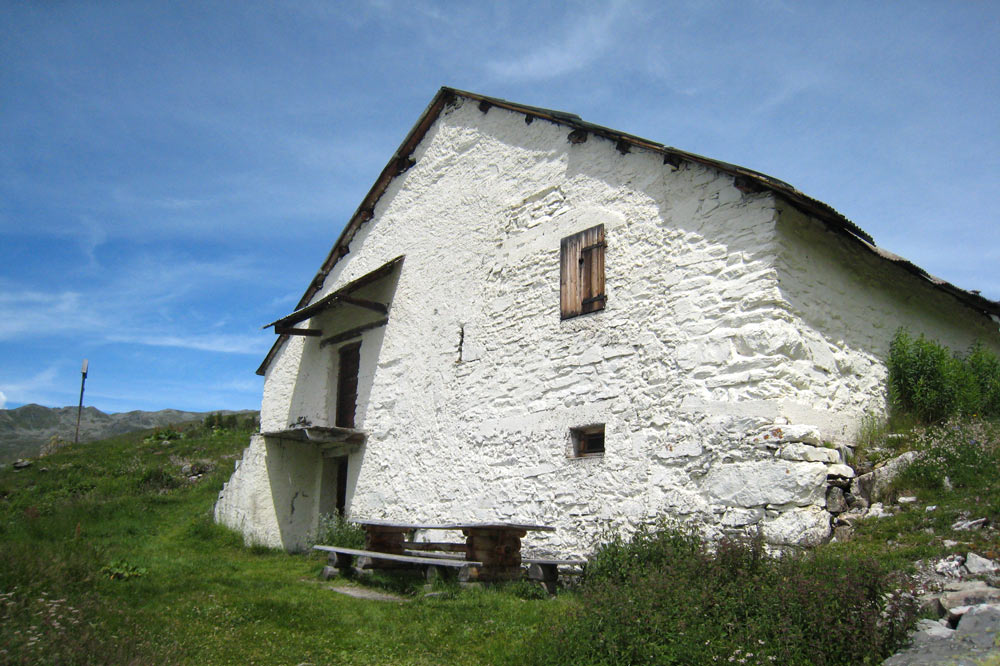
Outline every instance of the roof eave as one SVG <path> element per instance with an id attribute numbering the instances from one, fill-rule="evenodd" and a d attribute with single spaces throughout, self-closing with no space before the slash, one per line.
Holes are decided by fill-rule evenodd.
<path id="1" fill-rule="evenodd" d="M 449 87 L 441 87 L 402 142 L 346 225 L 295 309 L 299 310 L 307 305 L 321 288 L 334 265 L 349 252 L 349 245 L 360 226 L 373 217 L 375 207 L 393 179 L 413 166 L 411 155 L 448 102 L 459 96 L 480 102 L 480 107 L 485 113 L 492 106 L 550 121 L 555 123 L 662 154 L 666 163 L 673 164 L 680 160 L 702 164 L 747 180 L 751 187 L 770 190 L 803 212 L 861 243 L 881 256 L 872 237 L 829 205 L 810 197 L 783 181 L 750 169 L 670 147 L 660 143 L 584 121 L 575 114 L 525 105 Z M 1000 304 L 936 278 L 906 260 L 895 261 L 882 257 L 927 279 L 965 304 L 987 315 L 1000 316 Z M 256 372 L 264 376 L 271 361 L 288 336 L 282 333 L 278 338 Z"/>

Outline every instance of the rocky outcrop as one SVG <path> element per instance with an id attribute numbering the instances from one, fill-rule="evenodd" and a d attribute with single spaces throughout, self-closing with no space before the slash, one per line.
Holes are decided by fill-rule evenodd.
<path id="1" fill-rule="evenodd" d="M 956 554 L 927 563 L 918 562 L 917 582 L 926 590 L 920 600 L 925 611 L 938 614 L 939 619 L 921 619 L 911 637 L 911 646 L 883 662 L 883 666 L 926 666 L 940 664 L 975 665 L 1000 663 L 1000 589 L 976 576 L 985 576 L 990 582 L 1000 569 L 997 563 L 970 551 L 964 556 Z"/>

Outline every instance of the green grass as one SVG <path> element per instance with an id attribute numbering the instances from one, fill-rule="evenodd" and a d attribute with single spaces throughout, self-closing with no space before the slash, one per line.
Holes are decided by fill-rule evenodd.
<path id="1" fill-rule="evenodd" d="M 916 504 L 901 505 L 893 516 L 882 518 L 868 518 L 858 524 L 852 541 L 842 544 L 829 544 L 826 548 L 839 552 L 861 552 L 878 557 L 898 569 L 909 570 L 915 560 L 941 557 L 955 553 L 965 554 L 971 550 L 990 558 L 1000 557 L 1000 546 L 993 530 L 955 530 L 951 528 L 957 521 L 984 517 L 994 526 L 1000 524 L 1000 486 L 995 479 L 1000 466 L 1000 421 L 979 418 L 954 418 L 943 423 L 924 427 L 915 427 L 902 437 L 877 445 L 875 449 L 895 455 L 912 450 L 922 452 L 922 457 L 899 476 L 887 491 L 889 501 L 904 496 L 916 496 Z M 945 545 L 946 540 L 958 543 L 952 546 Z M 927 511 L 927 506 L 935 506 L 935 510 Z"/>
<path id="2" fill-rule="evenodd" d="M 869 447 L 896 454 L 909 448 L 927 452 L 924 461 L 899 478 L 891 493 L 916 495 L 919 501 L 888 518 L 861 520 L 851 542 L 823 545 L 804 569 L 767 568 L 725 583 L 725 597 L 700 584 L 711 560 L 691 570 L 691 584 L 678 585 L 679 578 L 653 575 L 639 562 L 631 572 L 620 557 L 614 567 L 641 581 L 643 611 L 613 587 L 541 600 L 524 584 L 495 590 L 467 591 L 445 586 L 439 598 L 410 597 L 404 602 L 374 602 L 334 593 L 316 576 L 326 562 L 321 554 L 290 555 L 244 544 L 240 536 L 211 522 L 211 508 L 250 436 L 248 431 L 192 426 L 170 441 L 143 432 L 61 450 L 22 471 L 0 470 L 0 664 L 301 664 L 501 664 L 588 663 L 561 642 L 578 630 L 604 636 L 612 625 L 624 641 L 647 640 L 652 625 L 667 618 L 661 633 L 679 643 L 655 650 L 663 664 L 675 655 L 709 653 L 683 637 L 663 609 L 679 609 L 678 621 L 689 621 L 692 600 L 727 599 L 728 606 L 711 611 L 744 617 L 711 654 L 743 658 L 751 643 L 769 646 L 754 656 L 796 655 L 789 663 L 809 663 L 802 646 L 772 632 L 782 624 L 769 621 L 801 601 L 797 627 L 819 626 L 831 611 L 808 604 L 850 588 L 850 579 L 827 576 L 839 567 L 848 575 L 856 562 L 877 561 L 881 570 L 909 570 L 915 560 L 973 550 L 992 559 L 1000 556 L 993 531 L 956 532 L 950 528 L 957 519 L 983 517 L 1000 524 L 1000 487 L 994 476 L 1000 465 L 1000 426 L 992 422 L 966 419 L 914 430 L 905 437 L 887 439 L 888 429 L 870 428 Z M 743 600 L 768 600 L 776 594 L 815 587 L 822 592 L 788 599 L 783 608 L 750 608 Z M 180 474 L 185 462 L 207 471 L 195 484 Z M 585 654 L 591 663 L 620 663 L 598 648 Z M 684 635 L 716 642 L 702 623 Z M 603 604 L 607 620 L 586 613 L 593 603 Z M 409 590 L 407 582 L 391 581 L 396 590 Z"/>
<path id="3" fill-rule="evenodd" d="M 249 432 L 193 429 L 166 444 L 140 433 L 65 449 L 22 471 L 0 471 L 0 663 L 158 664 L 163 663 L 240 664 L 332 663 L 355 664 L 523 663 L 529 639 L 573 602 L 569 597 L 559 600 L 526 600 L 504 590 L 453 593 L 434 599 L 413 599 L 403 603 L 372 602 L 334 593 L 316 577 L 325 562 L 320 554 L 292 555 L 261 548 L 246 548 L 238 535 L 213 523 L 209 511 L 247 441 Z M 193 485 L 179 473 L 182 463 L 200 461 L 215 468 Z"/>

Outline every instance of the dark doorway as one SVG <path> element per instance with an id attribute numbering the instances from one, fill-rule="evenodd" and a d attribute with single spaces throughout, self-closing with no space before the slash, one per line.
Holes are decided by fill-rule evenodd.
<path id="1" fill-rule="evenodd" d="M 348 478 L 348 455 L 323 459 L 323 475 L 320 498 L 320 514 L 335 514 L 345 516 Z"/>
<path id="2" fill-rule="evenodd" d="M 335 423 L 336 427 L 355 428 L 355 415 L 357 399 L 361 343 L 359 342 L 339 348 L 339 363 L 337 387 L 337 397 Z"/>

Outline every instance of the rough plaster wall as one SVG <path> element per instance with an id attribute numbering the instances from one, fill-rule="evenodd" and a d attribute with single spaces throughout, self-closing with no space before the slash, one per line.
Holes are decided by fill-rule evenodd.
<path id="1" fill-rule="evenodd" d="M 315 530 L 317 518 L 316 506 L 319 496 L 319 477 L 322 467 L 319 453 L 313 445 L 294 441 L 281 441 L 254 435 L 241 461 L 237 462 L 233 476 L 220 493 L 214 512 L 216 521 L 242 532 L 247 543 L 297 550 L 306 547 L 307 536 Z"/>
<path id="2" fill-rule="evenodd" d="M 994 323 L 968 308 L 959 306 L 957 300 L 930 285 L 927 281 L 877 257 L 787 205 L 782 205 L 778 228 L 781 248 L 779 259 L 780 290 L 787 307 L 783 316 L 799 334 L 803 347 L 813 361 L 812 368 L 794 361 L 787 370 L 799 384 L 809 384 L 815 406 L 845 415 L 844 431 L 848 433 L 866 411 L 885 409 L 886 362 L 891 340 L 899 326 L 906 327 L 914 335 L 923 334 L 961 352 L 978 340 L 1000 354 L 1000 336 Z"/>
<path id="3" fill-rule="evenodd" d="M 406 256 L 386 326 L 377 345 L 363 343 L 362 374 L 368 384 L 359 403 L 357 426 L 368 433 L 367 444 L 351 461 L 350 511 L 353 516 L 407 520 L 510 520 L 554 525 L 556 533 L 527 536 L 528 551 L 585 554 L 602 528 L 629 528 L 667 514 L 693 520 L 711 536 L 757 524 L 774 543 L 812 544 L 829 534 L 829 514 L 824 510 L 827 475 L 845 472 L 835 451 L 814 445 L 845 432 L 843 408 L 857 405 L 830 375 L 837 353 L 798 302 L 810 294 L 792 294 L 777 270 L 790 262 L 788 235 L 777 230 L 778 204 L 769 194 L 745 195 L 734 187 L 730 176 L 688 162 L 676 171 L 645 150 L 621 155 L 612 143 L 593 136 L 584 144 L 569 144 L 564 127 L 494 108 L 485 115 L 471 102 L 443 113 L 415 152 L 416 166 L 393 182 L 316 298 L 402 254 Z M 598 223 L 606 226 L 607 308 L 602 312 L 559 321 L 559 239 Z M 309 405 L 294 396 L 328 394 L 328 372 L 299 338 L 283 347 L 268 371 L 261 413 L 264 430 L 281 428 Z M 594 423 L 607 424 L 604 457 L 572 458 L 569 428 Z"/>

